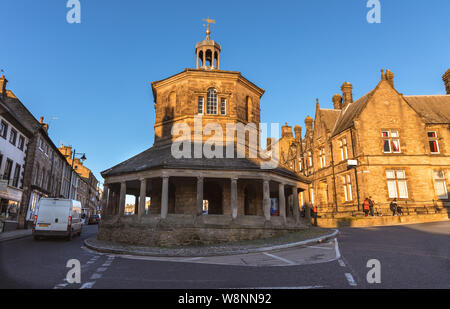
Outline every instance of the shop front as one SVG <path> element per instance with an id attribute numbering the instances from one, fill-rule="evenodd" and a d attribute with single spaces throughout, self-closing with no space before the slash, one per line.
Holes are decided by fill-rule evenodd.
<path id="1" fill-rule="evenodd" d="M 20 202 L 22 198 L 23 190 L 8 185 L 8 180 L 0 180 L 0 233 L 3 232 L 16 229 L 18 222 L 18 217 L 20 206 Z"/>

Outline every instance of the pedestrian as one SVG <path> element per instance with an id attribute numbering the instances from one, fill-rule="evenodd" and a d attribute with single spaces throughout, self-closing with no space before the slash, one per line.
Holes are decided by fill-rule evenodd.
<path id="1" fill-rule="evenodd" d="M 397 210 L 398 205 L 397 204 L 396 198 L 394 198 L 392 202 L 391 200 L 390 206 L 390 210 L 394 213 L 393 214 L 392 216 L 396 216 Z"/>
<path id="2" fill-rule="evenodd" d="M 317 226 L 317 206 L 315 205 L 313 205 L 312 209 L 314 221 L 314 226 Z"/>
<path id="3" fill-rule="evenodd" d="M 370 203 L 368 198 L 366 197 L 363 203 L 363 209 L 365 216 L 366 217 L 367 217 L 370 209 Z"/>
<path id="4" fill-rule="evenodd" d="M 403 215 L 402 207 L 401 206 L 397 206 L 397 214 L 399 215 Z"/>
<path id="5" fill-rule="evenodd" d="M 374 201 L 373 201 L 371 196 L 369 196 L 369 204 L 370 214 L 373 218 L 374 214 L 374 203 L 375 205 Z"/>

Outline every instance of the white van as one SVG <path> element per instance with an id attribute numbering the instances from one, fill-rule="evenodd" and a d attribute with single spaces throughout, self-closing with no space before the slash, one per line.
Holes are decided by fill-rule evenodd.
<path id="1" fill-rule="evenodd" d="M 81 235 L 82 228 L 81 217 L 82 208 L 80 202 L 74 200 L 54 198 L 42 198 L 38 201 L 37 210 L 34 220 L 32 233 L 35 239 L 37 239 L 42 236 L 64 236 L 70 241 L 75 234 Z"/>

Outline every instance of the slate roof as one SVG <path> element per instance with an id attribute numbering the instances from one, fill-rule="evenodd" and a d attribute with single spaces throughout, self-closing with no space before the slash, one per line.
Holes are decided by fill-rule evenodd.
<path id="1" fill-rule="evenodd" d="M 423 117 L 426 123 L 435 124 L 446 124 L 450 123 L 450 95 L 426 95 L 422 96 L 404 96 L 405 99 L 412 108 Z"/>
<path id="2" fill-rule="evenodd" d="M 338 134 L 351 127 L 355 118 L 356 118 L 365 107 L 374 90 L 372 91 L 359 98 L 359 99 L 353 102 L 348 104 L 345 109 L 342 110 L 340 115 L 336 122 L 333 130 L 332 131 L 332 137 Z"/>
<path id="3" fill-rule="evenodd" d="M 280 167 L 268 170 L 263 170 L 258 163 L 250 159 L 244 158 L 183 158 L 178 159 L 172 156 L 171 149 L 171 145 L 163 147 L 152 147 L 137 155 L 101 173 L 104 178 L 117 175 L 137 172 L 155 169 L 172 169 L 208 170 L 259 171 L 269 171 L 298 180 L 302 180 L 309 183 L 306 179 L 287 169 Z M 192 150 L 191 154 L 195 154 Z"/>
<path id="4" fill-rule="evenodd" d="M 335 124 L 341 113 L 341 110 L 329 109 L 324 109 L 322 107 L 319 111 L 324 124 L 327 130 L 328 131 L 332 132 L 333 128 L 334 128 Z"/>

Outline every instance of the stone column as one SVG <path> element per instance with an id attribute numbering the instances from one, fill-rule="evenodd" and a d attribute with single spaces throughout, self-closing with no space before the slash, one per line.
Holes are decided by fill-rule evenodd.
<path id="1" fill-rule="evenodd" d="M 107 184 L 104 184 L 103 188 L 102 201 L 102 206 L 103 208 L 102 215 L 106 215 L 109 214 L 110 208 L 109 210 L 108 201 L 109 193 L 109 189 Z"/>
<path id="2" fill-rule="evenodd" d="M 264 216 L 266 221 L 270 221 L 271 217 L 270 210 L 270 191 L 269 180 L 264 180 L 263 183 L 263 202 Z"/>
<path id="3" fill-rule="evenodd" d="M 167 176 L 163 176 L 162 179 L 162 186 L 161 205 L 161 219 L 165 219 L 167 218 L 168 210 L 168 197 L 169 177 Z"/>
<path id="4" fill-rule="evenodd" d="M 292 189 L 293 191 L 293 212 L 296 222 L 298 222 L 300 218 L 299 207 L 299 203 L 297 187 L 295 186 L 294 185 Z"/>
<path id="5" fill-rule="evenodd" d="M 279 185 L 279 207 L 280 215 L 286 223 L 286 209 L 285 190 L 285 185 L 281 183 Z"/>
<path id="6" fill-rule="evenodd" d="M 203 200 L 204 178 L 202 177 L 198 177 L 197 180 L 197 193 L 196 208 L 196 212 L 197 216 L 201 216 L 203 213 Z"/>
<path id="7" fill-rule="evenodd" d="M 231 181 L 231 211 L 232 219 L 234 220 L 237 218 L 238 214 L 237 189 L 237 178 L 232 178 Z"/>
<path id="8" fill-rule="evenodd" d="M 146 194 L 147 183 L 146 179 L 141 179 L 140 182 L 140 191 L 139 206 L 138 215 L 140 219 L 144 214 L 145 212 Z"/>
<path id="9" fill-rule="evenodd" d="M 126 198 L 126 182 L 121 182 L 120 196 L 119 203 L 119 211 L 118 216 L 123 216 L 124 214 Z"/>
<path id="10" fill-rule="evenodd" d="M 135 204 L 134 215 L 138 215 L 139 211 L 139 196 L 137 195 L 135 195 Z"/>

